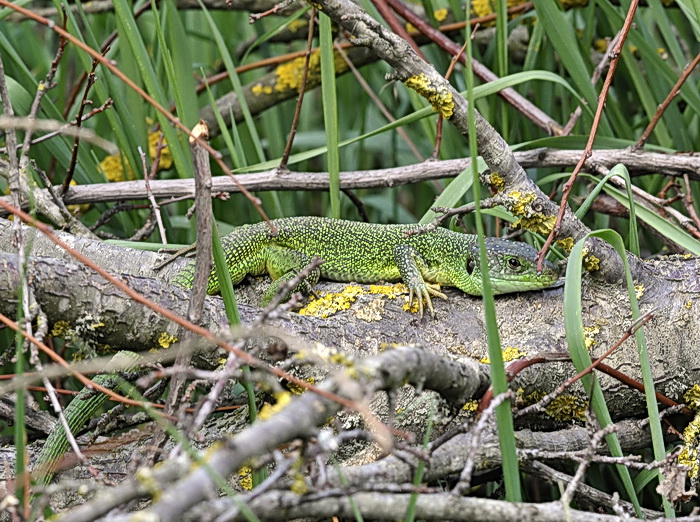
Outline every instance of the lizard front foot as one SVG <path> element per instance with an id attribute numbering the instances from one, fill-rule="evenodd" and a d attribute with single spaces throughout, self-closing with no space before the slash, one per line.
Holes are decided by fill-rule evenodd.
<path id="1" fill-rule="evenodd" d="M 430 312 L 431 318 L 435 319 L 435 314 L 431 299 L 431 295 L 437 297 L 447 300 L 447 296 L 443 293 L 439 291 L 440 287 L 439 284 L 432 284 L 423 282 L 409 287 L 409 306 L 413 305 L 414 293 L 418 300 L 420 317 L 422 318 L 424 314 L 424 308 L 423 301 L 425 300 Z"/>

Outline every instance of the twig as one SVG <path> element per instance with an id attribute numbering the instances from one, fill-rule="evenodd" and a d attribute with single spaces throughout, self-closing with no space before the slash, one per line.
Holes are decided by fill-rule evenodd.
<path id="1" fill-rule="evenodd" d="M 297 0 L 282 0 L 282 1 L 270 9 L 261 13 L 251 13 L 249 19 L 249 23 L 253 24 L 257 21 L 265 17 L 278 13 L 282 11 L 293 4 Z"/>
<path id="2" fill-rule="evenodd" d="M 68 126 L 61 122 L 56 120 L 42 119 L 33 119 L 25 117 L 13 117 L 7 114 L 0 116 L 0 129 L 7 130 L 11 128 L 26 130 L 28 135 L 36 131 L 45 131 L 56 132 L 64 135 L 78 137 L 99 147 L 111 154 L 115 154 L 119 152 L 117 147 L 109 141 L 102 138 L 90 129 L 84 128 L 77 128 Z M 23 155 L 25 150 L 23 145 Z M 25 138 L 25 147 L 27 142 Z M 30 145 L 32 140 L 29 140 Z"/>
<path id="3" fill-rule="evenodd" d="M 207 292 L 207 287 L 211 272 L 212 244 L 211 172 L 208 155 L 201 145 L 199 140 L 208 141 L 208 128 L 205 121 L 201 120 L 193 129 L 190 144 L 195 175 L 195 187 L 197 214 L 197 236 L 195 265 L 187 316 L 189 321 L 194 324 L 201 324 L 204 302 Z M 180 391 L 185 381 L 185 376 L 177 371 L 172 377 L 170 387 L 166 401 L 166 413 L 173 414 L 180 399 Z M 177 356 L 174 366 L 177 369 L 188 368 L 192 354 L 191 350 L 185 350 Z M 154 437 L 154 446 L 158 447 L 166 441 L 165 431 L 159 430 Z M 183 343 L 193 345 L 196 341 L 196 334 L 189 330 L 184 334 Z M 179 452 L 179 445 L 174 451 Z"/>
<path id="4" fill-rule="evenodd" d="M 685 195 L 683 198 L 683 203 L 689 215 L 695 224 L 696 228 L 700 229 L 700 219 L 695 209 L 694 204 L 692 192 L 688 175 L 685 173 L 683 177 L 685 185 Z"/>
<path id="5" fill-rule="evenodd" d="M 511 400 L 515 398 L 515 394 L 511 390 L 497 396 L 485 411 L 483 411 L 479 419 L 471 432 L 469 446 L 466 452 L 467 458 L 458 482 L 452 490 L 453 494 L 459 496 L 465 495 L 471 487 L 471 479 L 475 461 L 475 457 L 478 453 L 482 435 L 486 428 L 497 407 L 507 400 Z"/>
<path id="6" fill-rule="evenodd" d="M 555 224 L 538 254 L 537 272 L 542 271 L 546 255 L 561 227 L 562 221 L 568 206 L 567 201 L 579 173 L 585 163 L 591 155 L 594 142 L 602 115 L 607 97 L 619 60 L 619 56 L 633 22 L 634 15 L 638 6 L 639 0 L 632 0 L 629 7 L 617 44 L 611 52 L 610 66 L 598 99 L 598 103 L 587 143 L 579 161 L 568 180 L 564 185 L 561 203 Z"/>
<path id="7" fill-rule="evenodd" d="M 77 115 L 75 119 L 76 123 L 76 127 L 81 127 L 83 112 L 88 104 L 91 103 L 87 98 L 89 92 L 96 79 L 95 72 L 98 62 L 93 59 L 90 73 L 87 76 L 87 81 L 81 101 L 79 106 Z M 79 143 L 80 142 L 79 137 L 76 136 L 74 140 L 70 164 L 63 182 L 61 193 L 64 194 L 67 190 L 73 177 L 75 167 L 77 163 Z M 103 57 L 109 49 L 108 47 L 103 53 Z"/>
<path id="8" fill-rule="evenodd" d="M 663 114 L 670 104 L 673 99 L 680 94 L 680 89 L 700 61 L 700 52 L 690 64 L 685 67 L 683 72 L 662 103 L 658 107 L 652 119 L 644 131 L 636 144 L 636 148 L 642 148 L 645 144 L 657 124 L 660 120 Z"/>
<path id="9" fill-rule="evenodd" d="M 613 53 L 604 52 L 602 58 L 595 68 L 591 77 L 591 83 L 594 87 L 602 75 L 603 71 L 607 68 Z M 582 114 L 582 108 L 579 104 L 576 109 L 565 126 L 561 135 L 566 136 L 570 134 L 574 126 Z M 618 33 L 610 43 L 608 48 L 612 48 L 616 46 L 618 41 L 622 33 Z"/>
<path id="10" fill-rule="evenodd" d="M 46 141 L 62 134 L 62 129 L 76 125 L 77 121 L 78 120 L 74 119 L 70 122 L 62 125 L 61 129 L 49 132 L 41 136 L 32 138 L 31 143 L 33 145 Z M 81 118 L 83 122 L 89 119 L 111 107 L 113 104 L 112 98 L 108 98 L 101 106 L 92 110 Z M 7 151 L 6 147 L 0 147 L 0 153 L 6 153 Z"/>
<path id="11" fill-rule="evenodd" d="M 160 235 L 160 239 L 163 244 L 167 245 L 167 237 L 160 212 L 160 207 L 154 197 L 150 187 L 150 178 L 146 162 L 146 155 L 141 146 L 138 146 L 138 151 L 141 159 L 144 178 L 144 182 L 148 199 L 151 205 L 151 209 L 152 213 L 155 217 L 158 227 Z"/>
<path id="12" fill-rule="evenodd" d="M 305 54 L 305 58 L 301 84 L 299 88 L 299 94 L 295 108 L 293 119 L 288 138 L 279 167 L 280 170 L 287 170 L 287 166 L 293 143 L 297 130 L 302 105 L 308 78 L 310 60 L 312 52 L 313 36 L 314 32 L 313 30 L 317 9 L 313 7 L 310 14 L 308 31 L 307 48 Z"/>

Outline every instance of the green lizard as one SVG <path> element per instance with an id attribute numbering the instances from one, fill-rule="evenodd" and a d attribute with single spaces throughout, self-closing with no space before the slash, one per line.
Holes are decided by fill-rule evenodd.
<path id="1" fill-rule="evenodd" d="M 37 485 L 45 486 L 49 484 L 57 470 L 60 460 L 69 447 L 69 442 L 62 424 L 58 423 L 52 430 L 44 444 L 33 466 L 33 473 Z M 76 434 L 90 417 L 98 410 L 107 399 L 107 395 L 90 388 L 84 387 L 71 401 L 63 413 L 72 434 Z M 111 373 L 120 368 L 130 372 L 138 367 L 140 356 L 134 352 L 126 351 L 120 351 L 115 354 L 105 369 L 108 373 L 101 374 L 91 379 L 97 384 L 110 389 L 116 388 L 121 379 L 117 373 Z"/>
<path id="2" fill-rule="evenodd" d="M 447 298 L 439 289 L 439 285 L 454 286 L 471 295 L 483 295 L 477 236 L 455 232 L 442 228 L 428 233 L 406 237 L 405 232 L 416 229 L 416 225 L 382 225 L 314 217 L 295 217 L 273 220 L 279 235 L 273 236 L 268 225 L 264 223 L 239 227 L 221 239 L 233 283 L 238 284 L 248 275 L 270 274 L 274 282 L 263 296 L 262 303 L 267 304 L 283 284 L 290 280 L 317 255 L 324 263 L 293 291 L 308 292 L 320 277 L 336 281 L 365 283 L 402 281 L 409 287 L 409 303 L 417 297 L 422 317 L 424 299 L 432 317 L 434 313 L 431 296 Z M 552 263 L 546 262 L 542 273 L 537 273 L 534 260 L 536 252 L 530 245 L 496 238 L 486 238 L 490 276 L 495 294 L 543 289 L 558 281 L 559 271 Z M 172 281 L 179 286 L 190 287 L 194 276 L 194 263 L 190 263 Z M 220 287 L 214 269 L 208 283 L 208 294 L 216 294 Z"/>
<path id="3" fill-rule="evenodd" d="M 263 297 L 263 304 L 270 301 L 282 284 L 290 280 L 317 255 L 325 262 L 293 291 L 308 292 L 320 277 L 338 281 L 355 281 L 364 283 L 402 280 L 409 288 L 409 301 L 417 297 L 422 316 L 424 299 L 434 317 L 431 295 L 447 299 L 435 283 L 459 288 L 470 295 L 482 295 L 482 282 L 479 267 L 479 251 L 476 236 L 454 232 L 441 228 L 429 233 L 405 237 L 405 232 L 416 229 L 415 225 L 380 225 L 313 217 L 298 217 L 274 220 L 274 224 L 280 234 L 273 236 L 266 222 L 242 227 L 221 239 L 234 285 L 240 283 L 247 274 L 258 275 L 269 273 L 274 281 Z M 536 252 L 530 245 L 494 238 L 486 238 L 490 274 L 495 294 L 542 289 L 553 285 L 558 280 L 558 269 L 547 261 L 541 274 L 537 273 L 534 260 Z M 47 439 L 34 467 L 39 484 L 47 485 L 55 472 L 58 461 L 68 448 L 68 442 L 62 426 L 58 425 Z M 69 405 L 64 412 L 71 431 L 76 432 L 107 398 L 103 395 L 94 393 L 86 388 Z M 191 287 L 195 263 L 191 263 L 174 278 L 174 283 L 184 287 Z M 127 366 L 137 365 L 138 356 L 130 352 L 118 352 L 114 358 L 114 368 L 127 361 Z M 108 373 L 97 377 L 93 380 L 107 387 L 114 387 L 117 374 Z M 217 293 L 220 285 L 213 270 L 209 280 L 208 293 Z"/>

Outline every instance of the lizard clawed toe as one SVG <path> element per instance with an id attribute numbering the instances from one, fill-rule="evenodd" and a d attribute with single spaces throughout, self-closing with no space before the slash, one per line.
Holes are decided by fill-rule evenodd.
<path id="1" fill-rule="evenodd" d="M 423 301 L 425 301 L 431 317 L 432 319 L 436 318 L 432 302 L 431 295 L 442 298 L 447 300 L 447 296 L 443 293 L 439 291 L 440 286 L 436 284 L 422 283 L 422 284 L 410 287 L 409 292 L 409 306 L 412 306 L 414 295 L 418 299 L 419 313 L 421 319 L 423 318 L 424 312 L 424 306 Z"/>

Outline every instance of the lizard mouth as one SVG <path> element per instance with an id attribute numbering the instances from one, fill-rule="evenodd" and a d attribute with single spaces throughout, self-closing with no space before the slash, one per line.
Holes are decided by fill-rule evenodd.
<path id="1" fill-rule="evenodd" d="M 495 294 L 535 290 L 547 288 L 557 282 L 559 278 L 559 272 L 555 266 L 550 263 L 546 263 L 541 273 L 523 274 L 516 274 L 502 273 L 492 276 L 492 284 Z"/>

